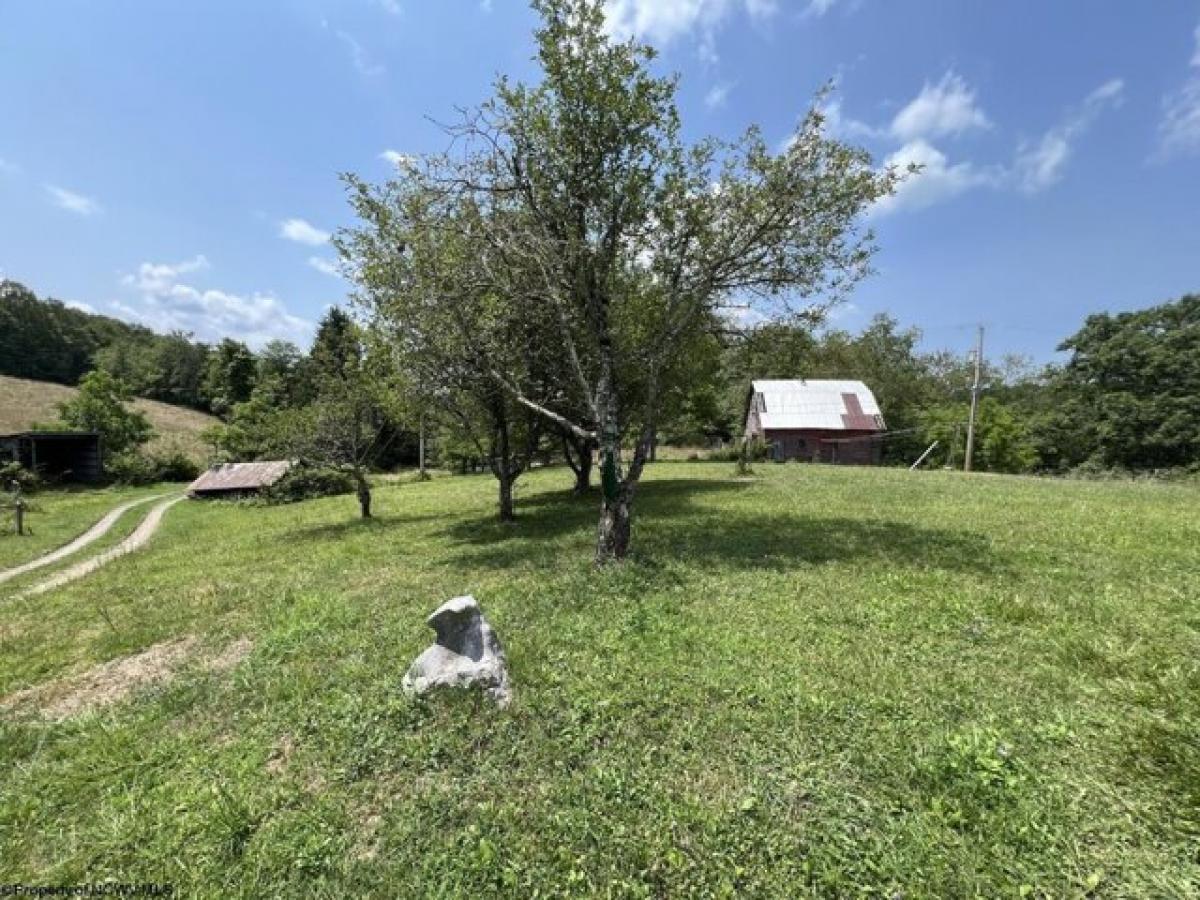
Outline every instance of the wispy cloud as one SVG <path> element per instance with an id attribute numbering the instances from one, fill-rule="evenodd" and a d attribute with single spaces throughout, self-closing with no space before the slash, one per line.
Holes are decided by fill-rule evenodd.
<path id="1" fill-rule="evenodd" d="M 909 176 L 900 183 L 894 194 L 880 199 L 872 209 L 873 214 L 882 215 L 904 210 L 917 210 L 948 200 L 975 188 L 985 186 L 999 186 L 1004 180 L 1002 169 L 981 167 L 969 161 L 951 163 L 945 153 L 923 139 L 918 138 L 906 144 L 885 158 L 884 167 L 890 166 L 902 171 L 913 165 L 921 167 L 920 171 Z"/>
<path id="2" fill-rule="evenodd" d="M 341 277 L 336 263 L 326 258 L 314 255 L 309 257 L 307 261 L 308 265 L 317 271 L 323 274 L 335 277 Z"/>
<path id="3" fill-rule="evenodd" d="M 706 94 L 704 100 L 705 105 L 710 109 L 717 109 L 725 106 L 727 102 L 732 86 L 728 83 L 720 83 L 713 86 Z"/>
<path id="4" fill-rule="evenodd" d="M 335 30 L 335 35 L 346 47 L 350 55 L 352 63 L 359 74 L 365 77 L 374 77 L 383 74 L 386 70 L 382 64 L 377 62 L 366 48 L 351 34 L 343 30 Z M 324 27 L 328 27 L 326 22 Z"/>
<path id="5" fill-rule="evenodd" d="M 1158 131 L 1158 145 L 1152 159 L 1161 162 L 1180 156 L 1200 154 L 1200 26 L 1196 27 L 1194 34 L 1194 48 L 1190 63 L 1193 72 L 1180 87 L 1164 96 L 1162 102 L 1162 115 Z"/>
<path id="6" fill-rule="evenodd" d="M 839 0 L 809 0 L 804 12 L 804 16 L 819 17 L 823 16 L 831 10 L 838 4 Z"/>
<path id="7" fill-rule="evenodd" d="M 311 339 L 313 324 L 289 313 L 282 301 L 270 293 L 256 292 L 246 295 L 184 283 L 182 276 L 199 274 L 211 268 L 206 256 L 198 255 L 191 259 L 176 263 L 142 262 L 135 273 L 123 276 L 121 283 L 136 294 L 128 300 L 116 300 L 110 305 L 116 312 L 161 331 L 188 331 L 203 341 L 214 341 L 226 337 L 241 339 L 254 346 L 260 346 L 273 339 L 278 338 L 304 343 Z"/>
<path id="8" fill-rule="evenodd" d="M 393 149 L 385 149 L 378 157 L 396 168 L 403 168 L 412 165 L 415 161 L 415 157 L 405 154 Z"/>
<path id="9" fill-rule="evenodd" d="M 1045 133 L 1039 140 L 1020 144 L 1014 164 L 1014 177 L 1018 188 L 1026 193 L 1036 193 L 1046 189 L 1059 181 L 1079 139 L 1089 130 L 1096 119 L 1105 109 L 1119 106 L 1123 100 L 1124 82 L 1120 79 L 1111 79 L 1089 94 L 1081 106 L 1067 114 L 1063 121 Z"/>
<path id="10" fill-rule="evenodd" d="M 607 0 L 605 7 L 608 31 L 620 38 L 636 37 L 664 44 L 689 33 L 700 31 L 703 39 L 708 43 L 707 55 L 712 58 L 716 52 L 711 45 L 712 34 L 736 8 L 742 8 L 752 19 L 763 20 L 775 14 L 779 8 L 775 0 Z"/>
<path id="11" fill-rule="evenodd" d="M 45 188 L 53 203 L 63 209 L 82 216 L 91 216 L 101 211 L 101 207 L 95 199 L 53 184 L 46 184 Z"/>
<path id="12" fill-rule="evenodd" d="M 21 170 L 17 164 L 3 158 L 0 158 L 0 174 L 9 175 L 13 175 L 18 174 Z"/>
<path id="13" fill-rule="evenodd" d="M 314 226 L 302 218 L 289 218 L 280 223 L 279 236 L 285 239 L 311 246 L 319 246 L 328 242 L 330 234 Z"/>
<path id="14" fill-rule="evenodd" d="M 977 103 L 975 93 L 961 77 L 948 71 L 937 84 L 926 83 L 916 97 L 903 107 L 895 116 L 890 127 L 892 135 L 901 141 L 957 135 L 974 130 L 991 129 L 991 122 Z"/>

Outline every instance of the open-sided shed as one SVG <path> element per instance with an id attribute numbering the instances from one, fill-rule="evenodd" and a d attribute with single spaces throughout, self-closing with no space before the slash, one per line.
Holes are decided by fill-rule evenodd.
<path id="1" fill-rule="evenodd" d="M 97 432 L 28 431 L 0 435 L 0 461 L 14 461 L 48 479 L 66 481 L 96 482 L 103 477 L 103 457 L 101 436 Z"/>
<path id="2" fill-rule="evenodd" d="M 196 498 L 249 496 L 255 494 L 276 483 L 293 466 L 289 460 L 239 463 L 225 463 L 212 466 L 189 486 L 188 495 Z"/>

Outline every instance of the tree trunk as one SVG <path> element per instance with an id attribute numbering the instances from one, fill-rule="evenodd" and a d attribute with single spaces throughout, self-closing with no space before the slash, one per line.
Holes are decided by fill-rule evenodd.
<path id="1" fill-rule="evenodd" d="M 616 499 L 610 501 L 607 496 L 602 503 L 598 532 L 596 555 L 596 565 L 602 565 L 623 560 L 628 552 L 631 534 L 631 510 L 630 497 L 626 491 L 621 491 Z"/>
<path id="2" fill-rule="evenodd" d="M 364 475 L 360 472 L 356 472 L 355 477 L 357 489 L 357 496 L 360 507 L 360 518 L 371 518 L 371 493 L 369 484 Z"/>
<path id="3" fill-rule="evenodd" d="M 563 451 L 566 462 L 575 475 L 574 494 L 579 495 L 586 493 L 590 488 L 590 478 L 593 465 L 593 446 L 591 442 L 579 440 L 568 434 L 563 434 Z"/>
<path id="4" fill-rule="evenodd" d="M 593 463 L 591 448 L 587 447 L 580 458 L 578 467 L 575 472 L 576 479 L 573 492 L 578 495 L 586 494 L 591 488 L 590 480 Z"/>
<path id="5" fill-rule="evenodd" d="M 507 467 L 503 462 L 496 473 L 499 484 L 499 519 L 503 522 L 511 522 L 515 520 L 515 515 L 513 497 L 513 484 L 514 480 L 508 473 Z"/>

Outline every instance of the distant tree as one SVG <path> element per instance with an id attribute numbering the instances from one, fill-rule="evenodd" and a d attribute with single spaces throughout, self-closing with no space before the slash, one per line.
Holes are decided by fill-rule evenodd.
<path id="1" fill-rule="evenodd" d="M 359 327 L 347 313 L 337 306 L 330 308 L 320 320 L 310 355 L 316 377 L 345 377 L 359 366 L 363 355 L 363 337 Z"/>
<path id="2" fill-rule="evenodd" d="M 254 388 L 257 366 L 255 356 L 244 343 L 226 338 L 214 347 L 207 361 L 202 390 L 211 410 L 220 415 L 226 415 L 235 404 L 248 400 Z"/>
<path id="3" fill-rule="evenodd" d="M 293 456 L 308 464 L 335 467 L 346 471 L 353 477 L 362 519 L 371 517 L 372 495 L 368 476 L 388 437 L 388 420 L 383 401 L 367 377 L 347 372 L 347 377 L 329 378 L 323 381 L 318 398 L 311 405 L 285 412 L 282 416 L 284 439 Z"/>
<path id="4" fill-rule="evenodd" d="M 1200 464 L 1200 295 L 1188 295 L 1170 303 L 1135 312 L 1089 316 L 1083 328 L 1059 347 L 1072 356 L 1049 382 L 1055 409 L 1043 419 L 1039 430 L 1056 467 L 1066 468 L 1088 461 L 1098 465 L 1131 469 L 1168 468 Z"/>
<path id="5" fill-rule="evenodd" d="M 69 400 L 59 404 L 58 409 L 62 423 L 72 429 L 99 432 L 106 452 L 115 456 L 137 448 L 153 437 L 153 429 L 143 414 L 126 406 L 132 396 L 127 386 L 106 372 L 94 370 L 81 381 L 78 393 Z"/>
<path id="6" fill-rule="evenodd" d="M 310 402 L 315 396 L 314 377 L 317 371 L 309 358 L 292 342 L 281 340 L 274 340 L 267 343 L 257 355 L 257 370 L 255 387 L 251 397 L 260 397 L 275 407 L 287 407 L 300 406 Z"/>
<path id="7" fill-rule="evenodd" d="M 1019 409 L 992 397 L 983 397 L 979 403 L 976 422 L 976 448 L 973 458 L 973 468 L 979 471 L 1003 473 L 1026 473 L 1038 467 L 1040 460 L 1035 436 Z M 966 434 L 969 415 L 969 404 L 961 402 L 932 406 L 921 413 L 921 440 L 927 443 L 938 441 L 939 447 L 932 458 L 945 465 L 961 469 L 964 460 Z"/>

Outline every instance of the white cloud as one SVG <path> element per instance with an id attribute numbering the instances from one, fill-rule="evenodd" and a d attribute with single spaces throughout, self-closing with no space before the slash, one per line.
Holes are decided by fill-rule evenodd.
<path id="1" fill-rule="evenodd" d="M 827 135 L 836 138 L 842 139 L 870 137 L 876 138 L 881 136 L 881 131 L 862 121 L 843 115 L 841 99 L 837 98 L 829 101 L 820 107 L 820 112 L 824 118 L 824 130 Z"/>
<path id="2" fill-rule="evenodd" d="M 411 166 L 416 162 L 416 158 L 410 155 L 404 154 L 393 149 L 387 149 L 379 155 L 379 158 L 398 168 L 405 168 Z"/>
<path id="3" fill-rule="evenodd" d="M 1159 124 L 1159 144 L 1153 158 L 1159 162 L 1178 156 L 1200 154 L 1200 73 L 1195 73 L 1178 88 L 1165 96 L 1162 101 L 1162 118 Z M 1200 25 L 1194 32 L 1195 47 L 1190 62 L 1191 68 L 1200 68 Z"/>
<path id="4" fill-rule="evenodd" d="M 873 214 L 882 215 L 903 210 L 917 210 L 950 199 L 976 187 L 1001 185 L 1004 177 L 999 170 L 982 168 L 968 161 L 951 164 L 945 154 L 923 139 L 917 139 L 906 144 L 885 159 L 884 166 L 892 166 L 902 171 L 913 165 L 922 166 L 921 171 L 907 176 L 899 185 L 895 193 L 876 202 L 872 209 Z"/>
<path id="5" fill-rule="evenodd" d="M 181 275 L 207 270 L 210 266 L 207 258 L 201 253 L 191 259 L 176 263 L 153 263 L 145 262 L 140 265 L 136 274 L 128 274 L 122 277 L 122 283 L 135 288 L 144 293 L 160 293 L 168 291 L 178 280 Z"/>
<path id="6" fill-rule="evenodd" d="M 491 13 L 493 10 L 493 0 L 481 0 L 480 4 L 480 8 L 483 12 L 487 13 Z"/>
<path id="7" fill-rule="evenodd" d="M 710 41 L 712 32 L 726 19 L 735 8 L 742 8 L 753 18 L 762 20 L 777 12 L 776 0 L 607 0 L 605 7 L 608 31 L 620 39 L 635 37 L 665 44 L 698 28 L 705 33 L 705 39 Z M 706 52 L 709 59 L 716 55 L 710 43 Z"/>
<path id="8" fill-rule="evenodd" d="M 352 62 L 356 70 L 365 77 L 371 77 L 380 75 L 385 71 L 385 67 L 376 61 L 361 43 L 357 39 L 347 32 L 338 29 L 335 34 L 346 46 L 350 53 Z"/>
<path id="9" fill-rule="evenodd" d="M 991 122 L 976 103 L 975 94 L 960 76 L 948 71 L 936 85 L 926 82 L 918 95 L 895 115 L 890 129 L 893 136 L 902 141 L 961 134 L 973 130 L 984 130 L 991 127 Z"/>
<path id="10" fill-rule="evenodd" d="M 1111 79 L 1089 94 L 1080 107 L 1070 112 L 1063 121 L 1033 142 L 1024 142 L 1019 146 L 1013 169 L 1013 177 L 1018 188 L 1026 193 L 1035 193 L 1046 189 L 1059 181 L 1079 139 L 1088 131 L 1098 116 L 1107 108 L 1119 106 L 1123 98 L 1124 84 L 1121 79 Z"/>
<path id="11" fill-rule="evenodd" d="M 810 0 L 804 12 L 805 16 L 821 17 L 830 11 L 840 0 Z"/>
<path id="12" fill-rule="evenodd" d="M 717 109 L 725 106 L 732 87 L 729 83 L 720 83 L 713 86 L 706 94 L 704 100 L 705 105 L 710 109 Z"/>
<path id="13" fill-rule="evenodd" d="M 1178 90 L 1163 99 L 1163 117 L 1159 125 L 1160 144 L 1155 158 L 1162 160 L 1172 157 L 1200 153 L 1200 77 L 1192 77 Z"/>
<path id="14" fill-rule="evenodd" d="M 68 308 L 91 314 L 95 314 L 96 312 L 95 308 L 85 302 L 75 301 L 66 301 L 64 305 Z"/>
<path id="15" fill-rule="evenodd" d="M 193 333 L 200 340 L 215 341 L 225 337 L 241 339 L 254 346 L 259 346 L 278 337 L 304 344 L 312 337 L 312 323 L 290 314 L 282 302 L 272 294 L 256 292 L 246 296 L 215 289 L 195 287 L 180 280 L 181 275 L 207 270 L 210 264 L 203 255 L 179 263 L 142 263 L 135 274 L 123 276 L 122 284 L 135 290 L 139 296 L 129 302 L 115 300 L 111 305 L 114 310 L 160 331 L 180 330 Z"/>
<path id="16" fill-rule="evenodd" d="M 323 257 L 317 256 L 310 256 L 307 261 L 308 265 L 317 271 L 329 276 L 340 277 L 340 273 L 335 262 Z"/>
<path id="17" fill-rule="evenodd" d="M 90 216 L 100 211 L 101 207 L 95 199 L 48 183 L 45 188 L 54 203 L 61 208 L 76 214 L 84 216 Z"/>
<path id="18" fill-rule="evenodd" d="M 328 242 L 330 236 L 328 232 L 319 229 L 302 218 L 290 218 L 281 222 L 279 236 L 285 239 L 312 246 L 319 246 Z"/>

